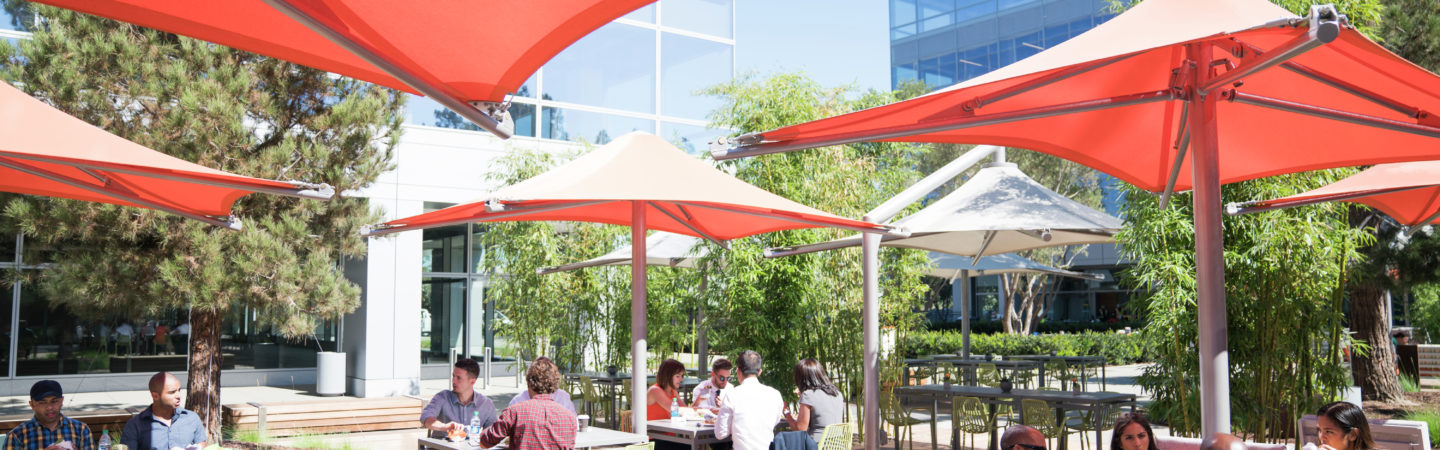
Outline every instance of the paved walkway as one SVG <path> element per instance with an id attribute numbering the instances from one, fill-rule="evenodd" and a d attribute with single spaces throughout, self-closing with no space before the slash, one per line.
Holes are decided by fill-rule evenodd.
<path id="1" fill-rule="evenodd" d="M 327 436 L 322 439 L 315 437 L 279 439 L 270 442 L 288 445 L 313 445 L 320 443 L 329 448 L 386 449 L 411 448 L 421 431 L 417 429 Z M 64 411 L 88 411 L 137 407 L 142 408 L 150 403 L 149 392 L 142 390 L 78 393 L 66 395 Z M 263 402 L 318 401 L 334 397 L 322 397 L 315 394 L 313 385 L 303 385 L 290 388 L 258 386 L 221 388 L 222 402 L 254 401 Z M 1136 394 L 1143 406 L 1150 400 L 1134 382 L 1145 365 L 1108 366 L 1108 390 Z M 522 389 L 515 387 L 515 377 L 496 377 L 489 388 L 480 390 L 502 408 Z M 0 415 L 29 414 L 28 397 L 24 396 L 0 397 Z M 951 423 L 949 415 L 942 412 L 938 417 L 936 429 L 940 449 L 949 449 Z M 421 382 L 419 397 L 428 398 L 449 387 L 449 380 L 425 380 Z M 913 427 L 916 449 L 930 449 L 930 428 L 928 422 Z M 1071 433 L 1068 444 L 1071 449 L 1081 449 L 1080 437 Z M 976 435 L 976 444 L 982 446 L 988 435 Z M 1159 435 L 1169 435 L 1168 430 L 1163 427 L 1156 427 L 1155 432 Z M 1106 448 L 1109 436 L 1108 431 L 1100 448 Z M 894 449 L 893 441 L 881 447 Z"/>

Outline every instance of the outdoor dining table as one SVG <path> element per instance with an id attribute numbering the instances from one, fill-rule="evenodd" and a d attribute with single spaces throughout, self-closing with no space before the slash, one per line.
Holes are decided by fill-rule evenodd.
<path id="1" fill-rule="evenodd" d="M 1021 413 L 1021 422 L 1025 422 L 1020 400 L 1028 399 L 1043 400 L 1056 411 L 1056 418 L 1061 425 L 1061 435 L 1057 442 L 1060 450 L 1066 449 L 1066 439 L 1067 431 L 1064 426 L 1065 411 L 1086 411 L 1095 412 L 1127 403 L 1133 412 L 1137 397 L 1133 394 L 1106 392 L 1075 392 L 1044 390 L 1014 389 L 1007 394 L 998 388 L 956 385 L 931 385 L 898 387 L 894 389 L 895 395 L 903 399 L 916 399 L 932 402 L 933 411 L 938 411 L 942 404 L 951 406 L 952 420 L 956 420 L 953 413 L 952 397 L 975 397 L 987 405 L 989 417 L 995 417 L 997 405 L 1008 404 Z M 988 447 L 992 450 L 998 448 L 997 433 L 991 430 Z M 959 448 L 959 433 L 952 433 L 952 448 Z M 1097 446 L 1102 440 L 1102 434 L 1098 426 L 1095 434 Z M 931 427 L 935 426 L 937 413 L 931 415 Z M 992 420 L 991 427 L 996 425 Z"/>
<path id="2" fill-rule="evenodd" d="M 581 377 L 589 377 L 593 383 L 605 385 L 610 400 L 611 408 L 607 412 L 608 424 L 615 424 L 616 411 L 619 406 L 616 402 L 616 388 L 630 381 L 632 376 L 627 372 L 619 372 L 612 375 L 606 372 L 575 372 L 564 375 L 567 380 L 578 382 Z M 678 390 L 687 404 L 694 387 L 700 383 L 700 379 L 693 377 L 684 377 Z M 647 386 L 655 384 L 655 375 L 647 375 Z"/>
<path id="3" fill-rule="evenodd" d="M 576 434 L 575 448 L 587 448 L 621 446 L 644 443 L 650 441 L 647 436 L 591 426 L 585 430 Z M 466 441 L 452 442 L 445 439 L 437 439 L 423 436 L 418 439 L 418 450 L 433 449 L 472 450 L 480 447 L 470 446 Z M 490 448 L 497 449 L 503 449 L 508 448 L 508 440 Z"/>
<path id="4" fill-rule="evenodd" d="M 647 421 L 647 432 L 652 439 L 678 443 L 688 445 L 694 450 L 698 450 L 703 446 L 714 443 L 729 442 L 731 439 L 720 439 L 715 436 L 715 428 L 713 424 L 707 424 L 702 421 L 694 420 L 687 420 L 683 422 L 673 422 L 668 419 Z"/>
<path id="5" fill-rule="evenodd" d="M 1007 358 L 1045 362 L 1051 360 L 1060 360 L 1065 362 L 1069 366 L 1077 366 L 1083 368 L 1087 366 L 1098 366 L 1100 370 L 1101 391 L 1106 390 L 1106 362 L 1105 358 L 1097 356 L 1061 356 L 1039 355 L 1015 355 Z M 1040 373 L 1041 382 L 1040 386 L 1045 386 L 1045 370 L 1042 365 Z M 1082 369 L 1082 378 L 1086 378 L 1083 375 Z M 1088 382 L 1088 378 L 1084 381 Z"/>

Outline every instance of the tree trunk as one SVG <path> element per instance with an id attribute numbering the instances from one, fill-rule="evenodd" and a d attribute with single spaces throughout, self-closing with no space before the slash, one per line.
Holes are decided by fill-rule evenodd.
<path id="1" fill-rule="evenodd" d="M 1405 398 L 1397 373 L 1396 353 L 1389 336 L 1389 320 L 1384 299 L 1384 288 L 1373 283 L 1362 282 L 1353 284 L 1350 290 L 1350 326 L 1356 340 L 1367 342 L 1370 348 L 1367 355 L 1352 355 L 1352 371 L 1355 381 L 1361 388 L 1364 399 L 1388 402 L 1403 402 Z"/>
<path id="2" fill-rule="evenodd" d="M 220 379 L 223 357 L 220 346 L 221 324 L 221 312 L 210 309 L 193 309 L 190 315 L 191 332 L 189 342 L 190 348 L 188 378 L 188 392 L 186 408 L 195 412 L 202 421 L 207 431 L 207 443 L 219 444 L 222 438 L 221 427 Z"/>

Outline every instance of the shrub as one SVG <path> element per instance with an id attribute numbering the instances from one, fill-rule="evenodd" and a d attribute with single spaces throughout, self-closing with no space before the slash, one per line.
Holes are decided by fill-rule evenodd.
<path id="1" fill-rule="evenodd" d="M 1061 356 L 1100 356 L 1105 358 L 1108 364 L 1125 364 L 1148 361 L 1148 357 L 1138 336 L 1131 334 L 1087 332 L 1076 334 L 1013 335 L 1009 334 L 971 334 L 971 354 L 1023 355 L 1032 354 L 1048 354 L 1052 351 Z M 909 358 L 933 354 L 948 354 L 960 351 L 963 337 L 958 331 L 918 331 L 910 333 L 899 343 L 902 354 Z"/>
<path id="2" fill-rule="evenodd" d="M 1409 411 L 1403 415 L 1403 419 L 1425 422 L 1430 430 L 1440 430 L 1440 410 L 1430 408 L 1425 409 Z M 1440 447 L 1440 433 L 1432 433 L 1430 435 L 1430 444 L 1432 448 Z"/>

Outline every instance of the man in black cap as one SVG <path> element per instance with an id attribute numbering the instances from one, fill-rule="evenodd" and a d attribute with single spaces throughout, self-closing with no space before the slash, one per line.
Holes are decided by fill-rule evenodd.
<path id="1" fill-rule="evenodd" d="M 66 417 L 60 412 L 63 401 L 63 392 L 59 383 L 52 380 L 43 380 L 33 384 L 30 393 L 30 405 L 35 414 L 34 418 L 25 422 L 10 432 L 4 446 L 4 450 L 57 450 L 61 449 L 90 450 L 94 448 L 91 431 L 85 423 Z"/>

